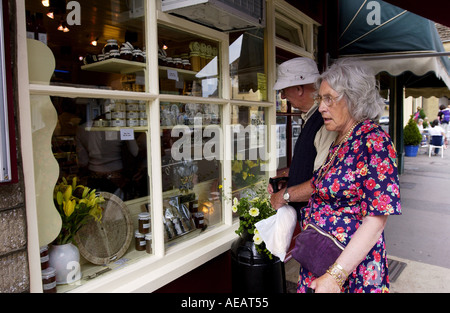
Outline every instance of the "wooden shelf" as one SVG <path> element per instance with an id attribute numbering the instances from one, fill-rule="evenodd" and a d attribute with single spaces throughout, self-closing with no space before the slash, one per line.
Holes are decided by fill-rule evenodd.
<path id="1" fill-rule="evenodd" d="M 109 73 L 127 74 L 132 73 L 146 69 L 146 63 L 125 60 L 119 59 L 113 58 L 115 59 L 110 59 L 89 64 L 81 66 L 82 71 L 83 70 L 102 72 Z"/>

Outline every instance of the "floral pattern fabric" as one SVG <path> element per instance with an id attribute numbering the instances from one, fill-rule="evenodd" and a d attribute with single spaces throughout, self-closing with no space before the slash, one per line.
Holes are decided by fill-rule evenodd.
<path id="1" fill-rule="evenodd" d="M 357 125 L 348 139 L 341 147 L 331 146 L 327 160 L 339 148 L 335 159 L 320 180 L 318 176 L 320 171 L 314 173 L 312 181 L 314 192 L 307 206 L 302 209 L 301 223 L 303 228 L 310 222 L 314 223 L 334 236 L 346 246 L 366 216 L 387 215 L 401 215 L 400 193 L 395 150 L 389 136 L 379 126 L 369 119 Z M 358 293 L 363 292 L 389 292 L 388 270 L 384 232 L 365 258 L 349 276 L 341 291 Z M 300 271 L 297 292 L 305 292 L 307 287 L 316 278 L 304 268 L 300 267 Z"/>

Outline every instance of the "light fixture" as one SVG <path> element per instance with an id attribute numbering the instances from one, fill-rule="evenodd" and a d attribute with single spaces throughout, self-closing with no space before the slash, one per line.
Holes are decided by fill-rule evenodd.
<path id="1" fill-rule="evenodd" d="M 66 24 L 63 29 L 63 32 L 69 32 L 69 29 Z"/>
<path id="2" fill-rule="evenodd" d="M 168 48 L 168 46 L 163 42 L 162 48 L 163 50 L 167 50 Z"/>
<path id="3" fill-rule="evenodd" d="M 42 0 L 41 2 L 44 7 L 49 7 L 50 5 L 50 0 Z"/>
<path id="4" fill-rule="evenodd" d="M 96 38 L 89 43 L 93 46 L 97 46 L 98 44 L 99 37 Z"/>
<path id="5" fill-rule="evenodd" d="M 54 19 L 54 13 L 52 9 L 51 8 L 47 14 L 46 13 L 47 17 L 49 17 L 50 19 Z"/>
<path id="6" fill-rule="evenodd" d="M 64 30 L 64 27 L 62 22 L 60 22 L 59 27 L 58 25 L 57 30 L 62 31 Z"/>

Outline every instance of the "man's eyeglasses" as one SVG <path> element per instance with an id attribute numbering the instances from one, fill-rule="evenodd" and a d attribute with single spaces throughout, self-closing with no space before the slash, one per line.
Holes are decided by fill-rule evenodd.
<path id="1" fill-rule="evenodd" d="M 323 101 L 325 105 L 329 107 L 330 106 L 335 102 L 339 100 L 342 96 L 343 95 L 336 96 L 338 97 L 333 97 L 329 95 L 323 95 L 325 96 L 317 95 L 314 98 L 314 100 L 316 103 L 320 105 L 321 102 Z"/>

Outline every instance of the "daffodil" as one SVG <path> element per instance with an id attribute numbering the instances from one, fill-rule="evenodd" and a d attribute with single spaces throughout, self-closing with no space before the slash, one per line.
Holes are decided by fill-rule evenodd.
<path id="1" fill-rule="evenodd" d="M 71 216 L 75 209 L 76 201 L 74 200 L 70 200 L 68 201 L 64 201 L 63 204 L 63 209 L 66 216 L 69 217 Z"/>

